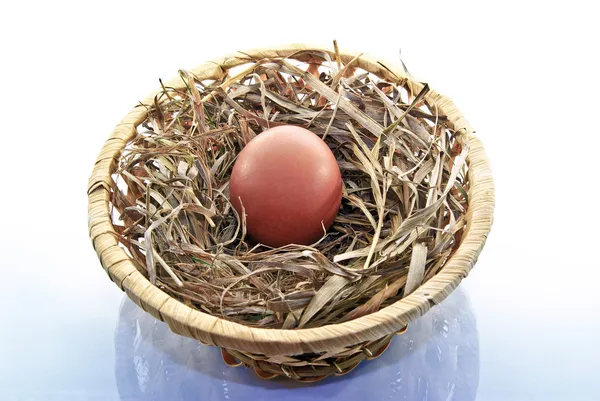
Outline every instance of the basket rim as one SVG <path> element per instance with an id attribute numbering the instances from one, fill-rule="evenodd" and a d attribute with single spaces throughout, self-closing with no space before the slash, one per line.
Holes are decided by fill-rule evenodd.
<path id="1" fill-rule="evenodd" d="M 147 114 L 145 108 L 137 106 L 118 124 L 105 143 L 97 159 L 88 184 L 88 227 L 93 246 L 107 274 L 134 302 L 158 319 L 166 322 L 175 333 L 191 337 L 205 344 L 264 355 L 295 355 L 340 350 L 359 343 L 376 340 L 402 329 L 411 321 L 419 317 L 448 296 L 473 267 L 485 243 L 493 221 L 494 201 L 494 183 L 489 163 L 482 144 L 469 124 L 450 99 L 432 90 L 425 97 L 437 105 L 457 131 L 464 130 L 468 136 L 469 154 L 468 158 L 470 186 L 469 192 L 470 200 L 466 215 L 467 223 L 461 244 L 439 272 L 408 296 L 378 311 L 351 321 L 304 329 L 270 329 L 250 327 L 201 312 L 185 305 L 153 285 L 137 270 L 124 250 L 118 246 L 116 232 L 112 225 L 109 207 L 111 174 L 127 141 L 134 133 L 135 127 L 145 119 Z M 229 68 L 246 63 L 248 55 L 254 58 L 289 57 L 302 50 L 316 50 L 328 53 L 335 60 L 333 50 L 321 45 L 289 44 L 275 47 L 254 49 L 235 53 L 206 62 L 191 70 L 201 79 L 221 78 Z M 344 64 L 357 57 L 356 66 L 387 79 L 405 80 L 416 93 L 424 86 L 407 76 L 401 67 L 388 63 L 383 64 L 373 57 L 362 53 L 345 50 L 339 54 Z M 165 86 L 184 87 L 183 81 L 178 77 L 168 82 Z M 157 90 L 140 103 L 151 104 Z"/>

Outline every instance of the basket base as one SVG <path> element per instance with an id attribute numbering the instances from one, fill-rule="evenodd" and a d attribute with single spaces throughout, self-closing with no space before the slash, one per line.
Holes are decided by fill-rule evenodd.
<path id="1" fill-rule="evenodd" d="M 319 381 L 331 375 L 340 376 L 347 374 L 356 368 L 361 361 L 375 359 L 382 355 L 389 346 L 394 335 L 400 335 L 406 332 L 408 325 L 398 332 L 375 341 L 358 344 L 335 353 L 311 354 L 305 354 L 291 357 L 285 356 L 272 357 L 225 349 L 221 349 L 222 358 L 226 365 L 233 367 L 238 367 L 243 365 L 247 368 L 252 368 L 258 377 L 265 380 L 270 380 L 279 377 L 285 377 L 299 382 L 308 383 Z"/>

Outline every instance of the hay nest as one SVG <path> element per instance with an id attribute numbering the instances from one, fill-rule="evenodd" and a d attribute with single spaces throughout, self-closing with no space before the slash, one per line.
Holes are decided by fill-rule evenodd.
<path id="1" fill-rule="evenodd" d="M 179 72 L 188 89 L 178 89 L 162 85 L 152 104 L 141 104 L 148 116 L 122 151 L 111 187 L 112 220 L 120 242 L 140 272 L 163 291 L 194 309 L 246 325 L 267 328 L 309 328 L 351 320 L 378 310 L 401 299 L 437 273 L 460 243 L 468 201 L 468 189 L 466 133 L 450 130 L 447 117 L 426 100 L 427 85 L 418 93 L 413 93 L 407 79 L 386 80 L 354 66 L 355 59 L 343 65 L 339 58 L 318 50 L 304 50 L 285 58 L 248 58 L 246 64 L 231 69 L 218 80 L 202 80 L 185 70 Z M 331 229 L 316 243 L 310 246 L 291 245 L 272 249 L 247 238 L 244 217 L 239 215 L 228 200 L 228 181 L 238 153 L 254 137 L 270 127 L 284 124 L 299 125 L 312 131 L 326 142 L 338 161 L 344 183 L 342 205 Z"/>

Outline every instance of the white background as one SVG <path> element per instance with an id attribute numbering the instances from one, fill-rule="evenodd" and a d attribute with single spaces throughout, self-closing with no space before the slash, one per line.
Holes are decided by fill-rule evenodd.
<path id="1" fill-rule="evenodd" d="M 495 225 L 477 267 L 463 285 L 470 295 L 478 322 L 481 348 L 480 399 L 600 399 L 600 322 L 600 285 L 598 188 L 600 77 L 598 12 L 592 2 L 447 2 L 307 1 L 287 2 L 137 2 L 2 1 L 0 12 L 0 130 L 1 170 L 0 193 L 0 359 L 11 363 L 0 366 L 0 376 L 12 377 L 6 388 L 25 388 L 31 378 L 57 368 L 50 361 L 84 355 L 94 345 L 85 340 L 91 333 L 106 332 L 106 341 L 112 341 L 113 317 L 122 296 L 104 275 L 88 240 L 86 186 L 96 155 L 116 122 L 158 85 L 158 78 L 169 79 L 181 68 L 191 68 L 201 62 L 236 50 L 289 42 L 330 43 L 335 37 L 342 47 L 366 52 L 385 60 L 398 61 L 399 51 L 412 74 L 453 99 L 479 133 L 491 161 L 497 188 Z M 81 332 L 81 341 L 62 348 L 54 345 L 69 314 L 84 312 L 94 316 L 95 327 L 72 325 Z M 15 349 L 28 349 L 38 357 L 36 363 L 16 357 Z M 98 372 L 98 376 L 81 380 L 111 381 L 111 372 Z"/>

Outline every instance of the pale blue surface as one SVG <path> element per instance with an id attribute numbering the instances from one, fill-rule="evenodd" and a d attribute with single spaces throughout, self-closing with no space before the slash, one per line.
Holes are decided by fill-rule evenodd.
<path id="1" fill-rule="evenodd" d="M 115 372 L 118 391 L 122 400 L 132 401 L 153 400 L 233 400 L 298 400 L 332 399 L 357 400 L 474 400 L 479 378 L 479 357 L 478 338 L 474 316 L 463 291 L 456 291 L 445 302 L 411 325 L 404 335 L 396 337 L 386 352 L 379 358 L 364 363 L 346 376 L 328 379 L 314 384 L 300 384 L 287 380 L 263 381 L 251 371 L 242 367 L 234 368 L 225 365 L 217 348 L 203 346 L 192 340 L 173 334 L 166 325 L 142 311 L 128 299 L 123 303 L 115 338 L 116 357 Z"/>
<path id="2" fill-rule="evenodd" d="M 0 329 L 0 400 L 106 400 L 142 401 L 161 400 L 317 400 L 321 399 L 446 401 L 495 400 L 600 400 L 598 337 L 597 305 L 594 298 L 581 306 L 582 311 L 564 315 L 563 324 L 556 324 L 552 317 L 561 304 L 550 309 L 552 293 L 520 303 L 524 298 L 516 285 L 511 297 L 493 290 L 498 284 L 493 269 L 487 271 L 484 257 L 473 274 L 449 298 L 412 324 L 404 335 L 396 337 L 386 352 L 378 359 L 361 363 L 357 369 L 344 377 L 333 378 L 311 385 L 302 385 L 283 380 L 261 381 L 248 369 L 224 366 L 217 348 L 203 346 L 190 339 L 173 334 L 166 326 L 138 308 L 107 279 L 89 250 L 81 253 L 90 257 L 90 265 L 81 270 L 76 259 L 62 263 L 47 258 L 47 270 L 31 280 L 30 299 L 8 280 L 2 281 L 4 300 L 21 303 L 18 308 L 0 308 L 3 325 Z M 7 260 L 15 266 L 19 258 L 9 255 Z M 41 258 L 34 250 L 30 250 L 28 258 Z M 61 281 L 62 275 L 71 275 L 72 282 Z M 76 282 L 89 282 L 86 288 L 78 286 Z"/>

